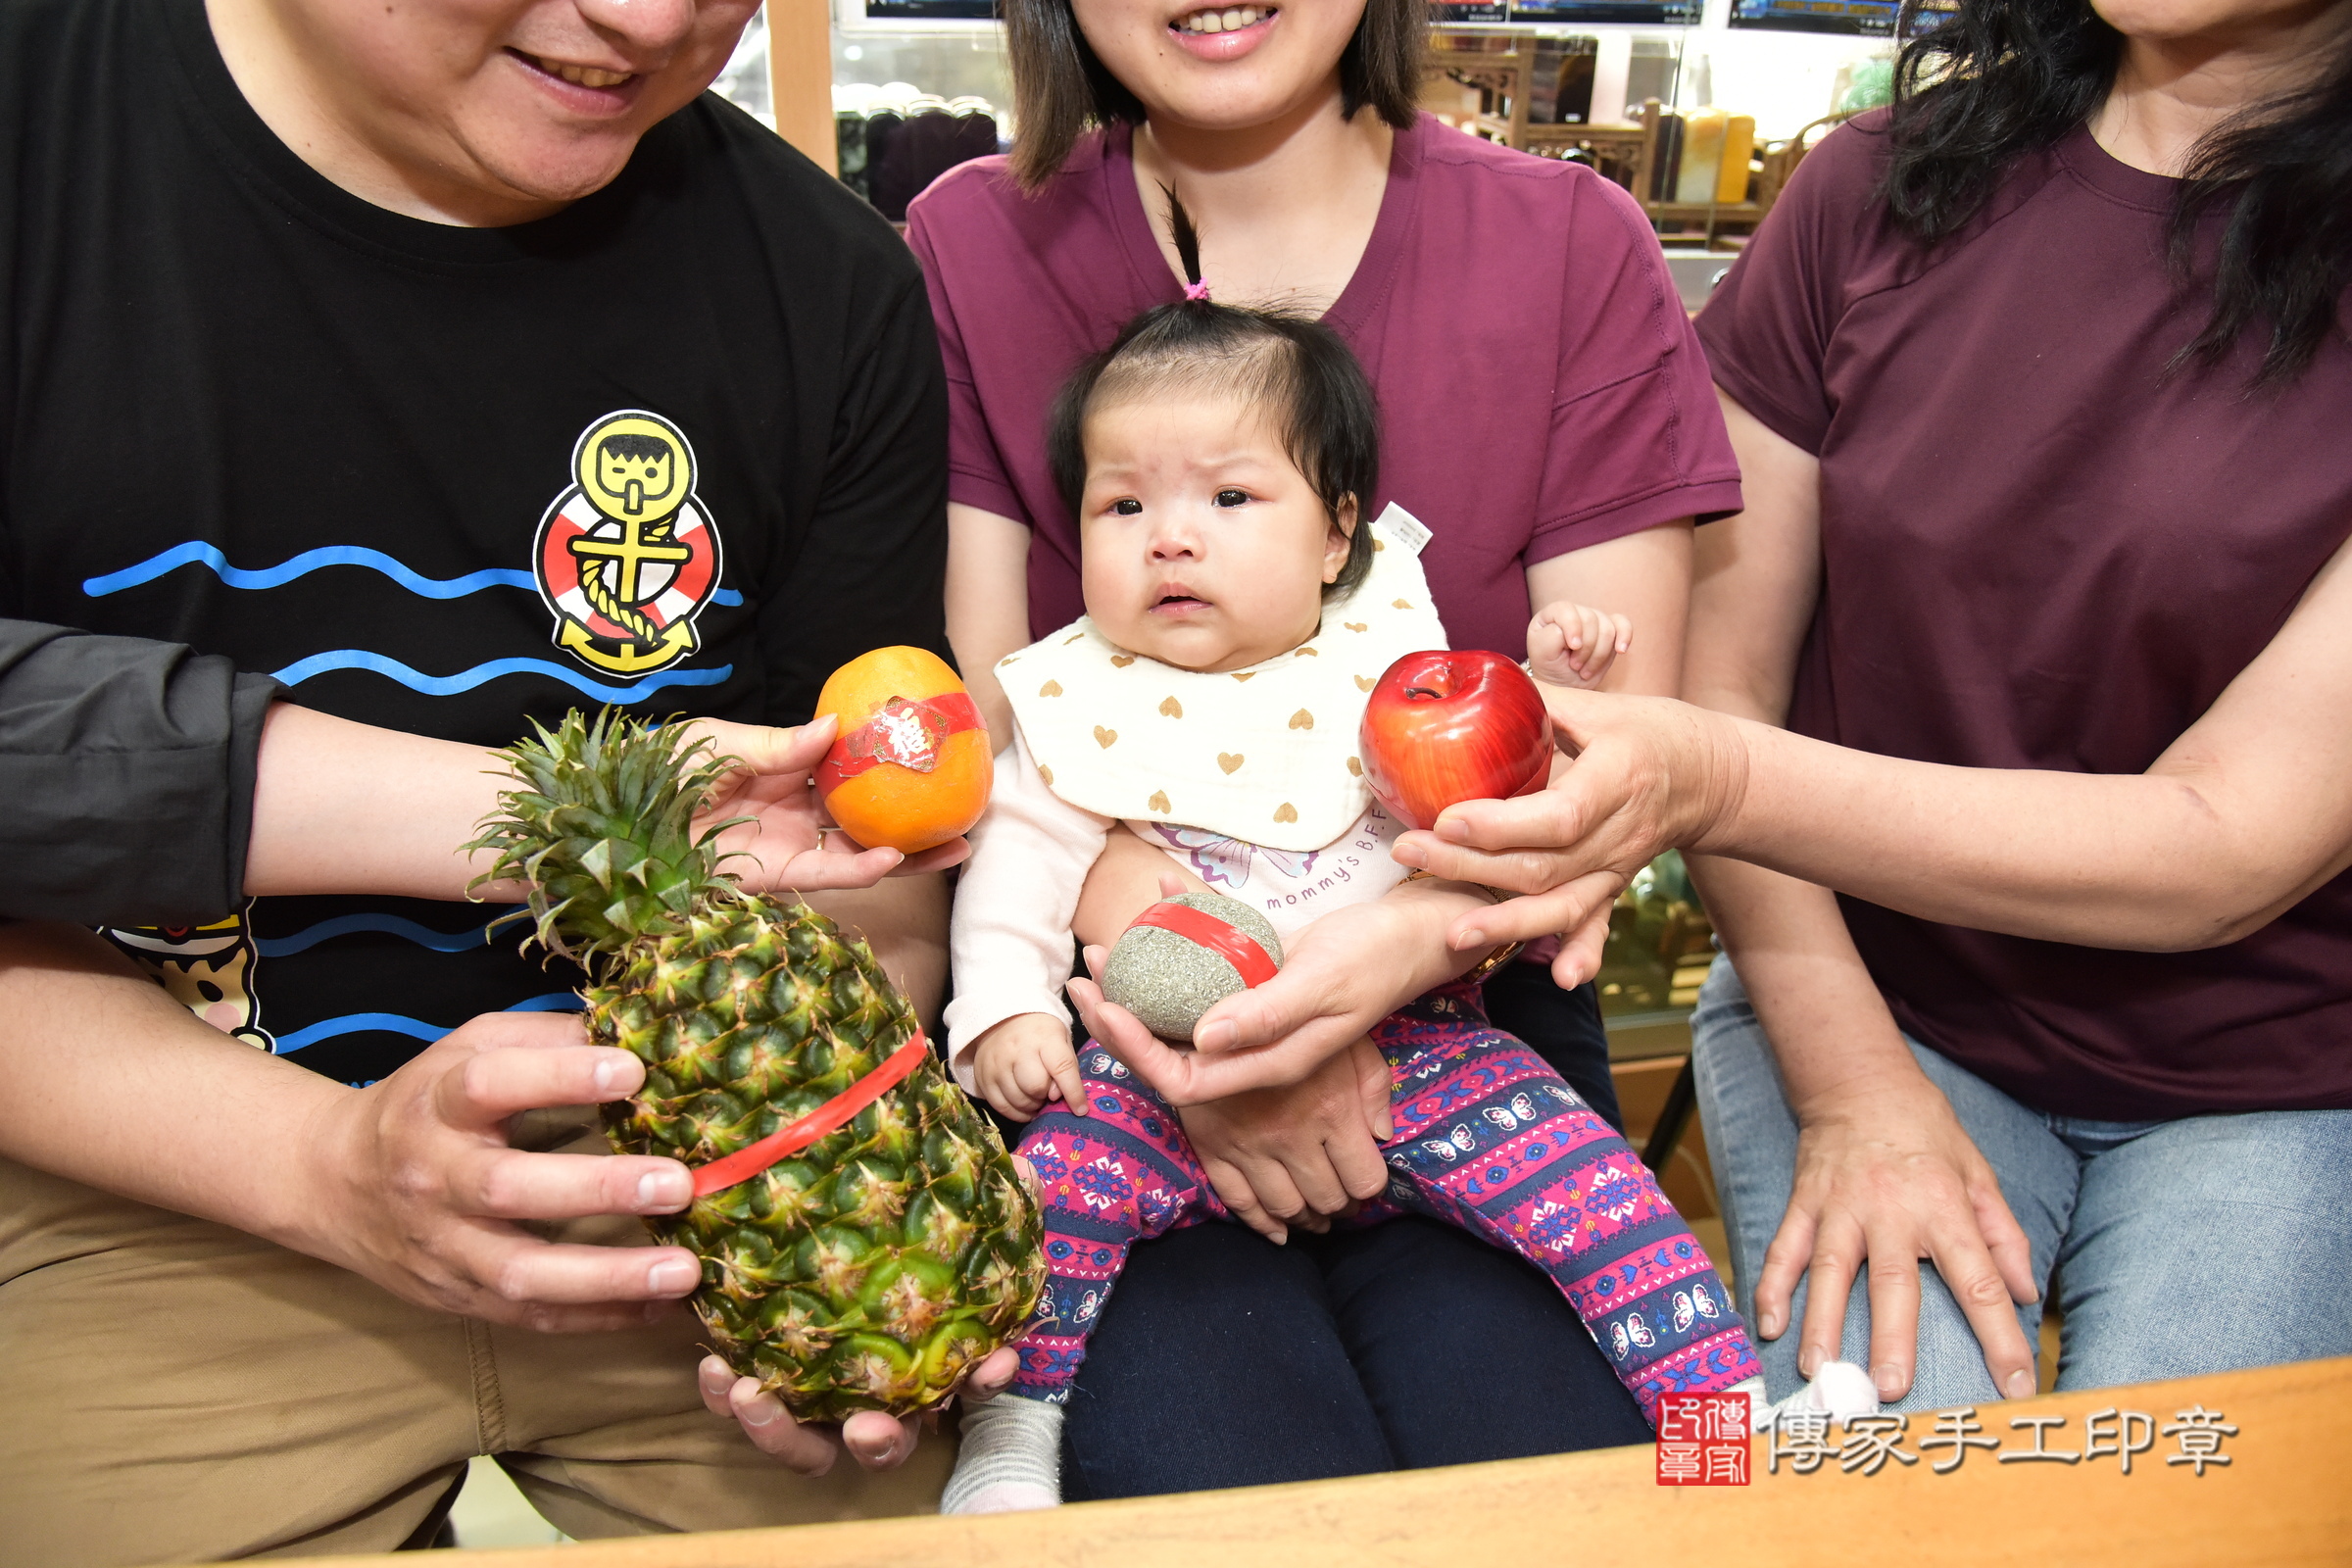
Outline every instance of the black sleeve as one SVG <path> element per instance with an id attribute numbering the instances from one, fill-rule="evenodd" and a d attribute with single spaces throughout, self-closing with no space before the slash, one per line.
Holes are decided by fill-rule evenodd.
<path id="1" fill-rule="evenodd" d="M 223 917 L 240 905 L 260 738 L 265 714 L 282 689 L 268 676 L 238 674 L 227 660 L 170 643 L 87 634 L 35 622 L 0 619 L 0 915 L 95 923 L 194 924 Z"/>
<path id="2" fill-rule="evenodd" d="M 824 680 L 844 662 L 877 647 L 920 646 L 952 661 L 944 627 L 944 584 L 947 551 L 947 397 L 939 351 L 922 278 L 910 261 L 891 273 L 898 286 L 863 340 L 851 343 L 824 483 L 808 535 L 780 591 L 767 596 L 760 635 L 769 680 L 766 719 L 778 725 L 806 722 Z"/>

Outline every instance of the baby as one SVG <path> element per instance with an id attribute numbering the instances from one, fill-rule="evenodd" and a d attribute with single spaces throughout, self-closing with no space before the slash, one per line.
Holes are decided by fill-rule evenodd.
<path id="1" fill-rule="evenodd" d="M 1446 645 L 1417 558 L 1428 533 L 1395 507 L 1376 520 L 1359 516 L 1376 484 L 1377 434 L 1371 386 L 1345 344 L 1319 321 L 1210 303 L 1199 287 L 1138 318 L 1062 389 L 1049 435 L 1056 475 L 1080 521 L 1085 617 L 999 663 L 1018 722 L 956 897 L 952 935 L 956 993 L 947 1016 L 954 1070 L 1005 1116 L 1031 1122 L 1018 1148 L 1043 1181 L 1049 1281 L 1009 1394 L 966 1411 L 962 1451 L 942 1511 L 992 1511 L 1057 1504 L 1060 1410 L 1132 1243 L 1227 1214 L 1172 1110 L 1098 1044 L 1074 1051 L 1062 1003 L 1080 889 L 1112 831 L 1135 832 L 1214 889 L 1261 909 L 1285 943 L 1329 908 L 1385 896 L 1408 875 L 1388 854 L 1396 829 L 1363 785 L 1355 739 L 1369 688 L 1398 655 Z M 1414 1211 L 1455 1224 L 1522 1256 L 1555 1280 L 1653 1425 L 1661 1393 L 1740 1389 L 1761 1405 L 1759 1367 L 1728 1291 L 1639 1157 L 1533 1051 L 1486 1020 L 1475 971 L 1392 1013 L 1371 1032 L 1394 1081 L 1389 1193 L 1362 1219 Z M 1595 685 L 1632 640 L 1625 618 L 1564 603 L 1544 609 L 1530 625 L 1531 669 L 1544 681 Z"/>

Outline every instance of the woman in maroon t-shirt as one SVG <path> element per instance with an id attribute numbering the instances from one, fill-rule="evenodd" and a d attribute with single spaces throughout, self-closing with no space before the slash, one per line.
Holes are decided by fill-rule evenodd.
<path id="1" fill-rule="evenodd" d="M 953 397 L 949 630 L 976 695 L 1001 728 L 995 661 L 1080 613 L 1077 530 L 1050 476 L 1043 440 L 1050 398 L 1075 365 L 1143 310 L 1182 294 L 1161 187 L 1173 187 L 1200 225 L 1204 278 L 1220 300 L 1289 302 L 1323 314 L 1365 363 L 1383 404 L 1382 488 L 1363 515 L 1397 504 L 1433 532 L 1423 561 L 1452 644 L 1524 655 L 1530 608 L 1566 597 L 1632 616 L 1633 651 L 1610 674 L 1615 689 L 1670 693 L 1678 680 L 1691 516 L 1738 508 L 1738 474 L 1695 343 L 1641 209 L 1590 169 L 1530 158 L 1467 138 L 1418 115 L 1422 0 L 1309 0 L 1230 10 L 1088 0 L 1015 0 L 1007 7 L 1021 131 L 1013 158 L 964 165 L 911 206 L 908 234 L 928 272 Z M 1562 1303 L 1499 1254 L 1408 1225 L 1335 1236 L 1276 1251 L 1228 1227 L 1204 1227 L 1139 1248 L 1094 1345 L 1071 1408 L 1072 1496 L 1245 1484 L 1645 1439 Z M 1289 1087 L 1185 1110 L 1222 1192 L 1240 1183 L 1303 1229 L 1348 1201 L 1329 1148 L 1373 1145 L 1346 1054 L 1302 1023 L 1351 1012 L 1362 999 L 1312 996 L 1283 976 L 1262 991 L 1289 1022 L 1268 1039 Z M 1526 1019 L 1567 1010 L 1542 967 L 1522 964 L 1488 988 L 1497 1024 L 1527 1038 L 1605 1111 L 1613 1108 L 1595 1004 L 1583 994 L 1583 1057 L 1562 1060 L 1558 1029 Z M 1459 1369 L 1483 1364 L 1498 1343 L 1518 1346 L 1524 1423 L 1476 1415 Z M 1369 997 L 1387 969 L 1369 955 L 1354 987 Z M 1147 891 L 1159 857 L 1136 844 Z"/>
<path id="2" fill-rule="evenodd" d="M 1688 846 L 1728 947 L 1695 1018 L 1701 1095 L 1740 1284 L 1761 1336 L 1805 1324 L 1763 1355 L 1775 1394 L 1843 1346 L 1913 1409 L 2034 1391 L 2033 1338 L 2054 1270 L 2064 1320 L 2060 1385 L 2089 1388 L 2352 1351 L 2352 356 L 2339 314 L 2351 277 L 2352 3 L 2278 10 L 2220 0 L 2144 10 L 2134 1 L 1965 0 L 1958 20 L 1908 50 L 1906 81 L 1950 62 L 1950 79 L 1832 136 L 1809 159 L 1699 324 L 1740 450 L 1749 506 L 1701 540 L 1686 692 L 1738 722 L 1668 704 L 1563 703 L 1560 714 L 1589 749 L 1542 803 L 1467 808 L 1473 843 L 1573 846 L 1543 872 L 1410 836 L 1397 858 L 1519 888 L 1589 876 L 1478 923 L 1483 938 L 1570 922 L 1664 841 Z"/>

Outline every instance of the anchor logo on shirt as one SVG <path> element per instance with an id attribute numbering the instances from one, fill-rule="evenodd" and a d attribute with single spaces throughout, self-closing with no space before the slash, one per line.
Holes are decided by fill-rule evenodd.
<path id="1" fill-rule="evenodd" d="M 721 566 L 719 538 L 694 495 L 696 467 L 692 446 L 674 422 L 644 410 L 624 410 L 601 416 L 583 429 L 572 454 L 573 484 L 557 498 L 541 520 L 533 551 L 534 571 L 543 599 L 556 618 L 554 642 L 584 663 L 607 673 L 641 674 L 676 663 L 700 646 L 695 621 L 715 589 Z"/>

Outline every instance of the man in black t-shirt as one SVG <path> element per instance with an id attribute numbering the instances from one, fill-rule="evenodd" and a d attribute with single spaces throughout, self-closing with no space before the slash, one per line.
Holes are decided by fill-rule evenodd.
<path id="1" fill-rule="evenodd" d="M 0 0 L 0 614 L 179 642 L 278 679 L 304 709 L 450 742 L 497 746 L 577 705 L 794 725 L 831 668 L 870 647 L 912 642 L 943 652 L 945 396 L 919 273 L 886 223 L 772 134 L 702 90 L 725 61 L 755 0 L 479 0 L 416 8 L 307 0 Z M 572 1534 L 776 1522 L 926 1506 L 937 1468 L 802 1480 L 835 1450 L 722 1376 L 697 1390 L 687 1264 L 665 1249 L 548 1246 L 524 1236 L 642 1243 L 634 1213 L 682 1206 L 677 1166 L 506 1152 L 596 1147 L 579 1120 L 532 1110 L 626 1094 L 566 1013 L 572 980 L 484 937 L 493 909 L 422 899 L 263 897 L 220 926 L 1 929 L 0 1335 L 42 1350 L 0 1363 L 0 1515 L 25 1560 L 109 1562 L 393 1546 L 437 1525 L 470 1453 L 494 1452 Z M 932 875 L 847 897 L 846 905 L 928 1008 L 937 1006 L 946 894 Z M 886 1422 L 861 1458 L 904 1459 L 913 1439 Z"/>

